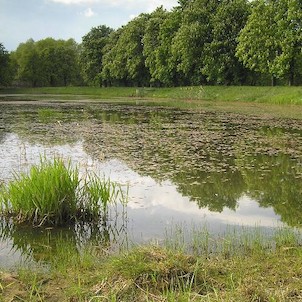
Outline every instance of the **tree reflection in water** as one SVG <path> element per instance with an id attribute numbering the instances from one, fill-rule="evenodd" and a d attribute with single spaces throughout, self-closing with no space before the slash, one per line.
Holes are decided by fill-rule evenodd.
<path id="1" fill-rule="evenodd" d="M 103 221 L 98 224 L 94 223 L 76 223 L 68 227 L 61 228 L 41 227 L 34 228 L 30 225 L 15 224 L 10 220 L 3 218 L 0 221 L 0 241 L 11 241 L 12 252 L 19 252 L 26 261 L 33 261 L 49 265 L 53 265 L 58 259 L 58 255 L 63 255 L 68 257 L 68 253 L 75 255 L 80 255 L 86 248 L 91 248 L 98 253 L 107 253 L 118 248 L 124 247 L 128 244 L 127 237 L 127 221 L 125 212 L 122 220 Z"/>
<path id="2" fill-rule="evenodd" d="M 150 176 L 159 183 L 168 180 L 174 184 L 181 195 L 187 196 L 201 208 L 206 208 L 215 212 L 222 212 L 225 207 L 235 211 L 241 196 L 246 195 L 257 201 L 261 207 L 272 207 L 282 220 L 292 226 L 300 226 L 302 222 L 300 215 L 301 188 L 302 122 L 297 120 L 284 120 L 267 117 L 256 117 L 230 113 L 186 111 L 156 107 L 101 104 L 79 104 L 65 103 L 63 104 L 41 104 L 26 106 L 2 106 L 3 118 L 2 124 L 9 125 L 10 131 L 16 133 L 25 140 L 45 146 L 80 142 L 86 153 L 96 160 L 103 161 L 110 159 L 117 159 L 142 176 Z M 52 107 L 52 111 L 43 109 L 48 106 Z M 41 119 L 47 112 L 47 119 Z"/>

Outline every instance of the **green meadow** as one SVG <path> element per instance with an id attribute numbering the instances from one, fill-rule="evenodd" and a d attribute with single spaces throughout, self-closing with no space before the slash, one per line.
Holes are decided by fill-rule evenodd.
<path id="1" fill-rule="evenodd" d="M 73 98 L 78 99 L 97 99 L 102 100 L 122 98 L 135 98 L 181 100 L 219 101 L 240 102 L 271 103 L 269 104 L 302 104 L 302 87 L 298 86 L 291 87 L 285 86 L 277 86 L 273 87 L 267 86 L 193 86 L 191 87 L 174 87 L 168 88 L 136 87 L 110 87 L 106 88 L 90 87 L 52 87 L 30 88 L 4 88 L 0 89 L 0 94 L 11 94 L 28 95 L 25 97 L 40 98 L 46 98 L 50 97 L 55 99 L 56 96 Z"/>
<path id="2" fill-rule="evenodd" d="M 0 89 L 0 100 L 5 101 L 11 100 L 58 101 L 87 101 L 123 103 L 139 105 L 156 106 L 162 106 L 186 109 L 213 111 L 232 112 L 253 115 L 269 115 L 284 118 L 293 118 L 302 119 L 302 113 L 301 107 L 302 103 L 302 87 L 296 86 L 289 87 L 285 86 L 269 87 L 271 86 L 196 86 L 190 87 L 153 88 L 147 87 L 110 87 L 106 88 L 90 87 L 57 87 L 25 88 L 4 88 Z"/>

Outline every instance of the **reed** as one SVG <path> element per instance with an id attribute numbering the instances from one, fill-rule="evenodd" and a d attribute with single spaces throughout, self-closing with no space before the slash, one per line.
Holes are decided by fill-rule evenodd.
<path id="1" fill-rule="evenodd" d="M 100 218 L 105 218 L 110 202 L 115 201 L 118 196 L 117 185 L 109 180 L 99 178 L 97 175 L 89 175 L 84 179 L 80 179 L 78 167 L 72 167 L 70 160 L 66 165 L 62 158 L 54 158 L 53 162 L 45 159 L 41 159 L 40 164 L 31 167 L 29 174 L 14 174 L 14 179 L 6 185 L 3 185 L 0 189 L 0 201 L 2 213 L 7 216 L 12 216 L 16 222 L 30 222 L 35 225 L 41 225 L 45 224 L 54 225 L 64 225 L 69 224 L 77 220 L 96 220 Z"/>
<path id="2" fill-rule="evenodd" d="M 104 219 L 107 215 L 109 203 L 112 201 L 116 201 L 119 191 L 117 187 L 116 183 L 112 182 L 108 179 L 103 178 L 103 179 L 99 178 L 94 174 L 90 174 L 85 181 L 83 188 L 83 199 L 84 203 L 83 206 L 83 210 L 86 216 L 92 218 L 92 219 L 97 217 L 101 214 Z"/>
<path id="3" fill-rule="evenodd" d="M 4 213 L 13 215 L 19 222 L 30 221 L 34 224 L 41 224 L 45 223 L 56 224 L 62 224 L 75 218 L 77 211 L 77 199 L 76 192 L 79 182 L 79 174 L 77 168 L 71 169 L 70 161 L 66 166 L 62 159 L 54 158 L 53 163 L 42 159 L 41 158 L 40 165 L 36 165 L 31 168 L 28 175 L 24 173 L 19 175 L 15 173 L 13 181 L 9 182 L 7 186 L 3 186 L 0 196 L 1 205 Z"/>

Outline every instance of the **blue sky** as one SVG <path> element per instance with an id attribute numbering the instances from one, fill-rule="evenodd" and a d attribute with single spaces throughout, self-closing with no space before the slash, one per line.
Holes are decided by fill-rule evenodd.
<path id="1" fill-rule="evenodd" d="M 19 44 L 32 38 L 36 41 L 48 37 L 52 37 L 56 39 L 66 39 L 73 38 L 80 43 L 82 37 L 89 32 L 92 27 L 98 26 L 104 24 L 113 28 L 117 28 L 127 23 L 134 17 L 144 12 L 151 12 L 157 7 L 163 5 L 167 10 L 177 5 L 177 0 L 0 0 L 0 41 L 8 51 L 12 51 L 16 49 Z"/>

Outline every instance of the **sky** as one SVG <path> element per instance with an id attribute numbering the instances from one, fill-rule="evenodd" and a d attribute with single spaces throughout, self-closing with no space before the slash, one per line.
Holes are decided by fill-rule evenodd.
<path id="1" fill-rule="evenodd" d="M 92 27 L 103 25 L 111 27 L 115 29 L 126 24 L 132 19 L 142 13 L 152 12 L 157 7 L 162 6 L 169 10 L 177 5 L 177 0 L 0 0 L 0 41 L 8 51 L 12 51 L 16 49 L 20 43 L 25 42 L 31 38 L 36 41 L 49 37 L 57 39 L 65 39 L 74 38 L 76 42 L 81 43 L 82 37 L 90 31 Z"/>

